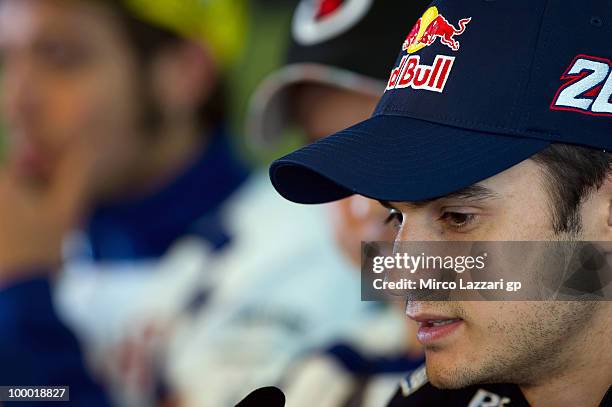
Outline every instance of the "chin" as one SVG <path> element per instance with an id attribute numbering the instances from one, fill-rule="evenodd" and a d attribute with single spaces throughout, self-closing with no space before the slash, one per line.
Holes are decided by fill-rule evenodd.
<path id="1" fill-rule="evenodd" d="M 459 389 L 470 385 L 470 383 L 465 384 L 460 382 L 453 378 L 447 376 L 435 374 L 430 374 L 428 371 L 428 378 L 430 383 L 435 387 L 439 389 Z"/>
<path id="2" fill-rule="evenodd" d="M 460 389 L 469 386 L 474 383 L 463 383 L 452 379 L 447 377 L 435 376 L 436 375 L 430 376 L 428 373 L 428 378 L 430 383 L 435 387 L 439 389 L 444 389 L 451 390 Z"/>
<path id="3" fill-rule="evenodd" d="M 473 366 L 469 366 L 472 368 L 465 368 L 467 363 L 463 364 L 452 361 L 442 361 L 438 360 L 434 357 L 430 358 L 428 354 L 426 362 L 428 381 L 435 387 L 441 389 L 458 389 L 470 386 L 479 382 L 476 377 L 473 370 Z"/>

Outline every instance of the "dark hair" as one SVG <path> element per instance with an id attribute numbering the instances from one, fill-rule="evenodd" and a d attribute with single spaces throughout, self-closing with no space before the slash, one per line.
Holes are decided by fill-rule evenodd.
<path id="1" fill-rule="evenodd" d="M 543 167 L 547 182 L 550 201 L 553 227 L 556 233 L 566 232 L 577 233 L 583 228 L 580 213 L 581 206 L 591 193 L 596 191 L 602 186 L 606 179 L 612 172 L 612 154 L 596 149 L 564 144 L 554 144 L 530 158 Z"/>
<path id="2" fill-rule="evenodd" d="M 176 33 L 161 27 L 150 24 L 135 17 L 131 11 L 124 6 L 124 0 L 103 1 L 112 8 L 117 16 L 134 51 L 138 61 L 145 71 L 157 54 L 165 48 L 178 45 L 185 39 Z M 221 78 L 217 83 L 211 95 L 199 105 L 196 113 L 201 127 L 217 125 L 224 120 L 227 112 L 225 83 Z M 161 116 L 158 106 L 153 105 L 150 93 L 151 89 L 150 83 L 145 80 L 142 86 L 142 93 L 145 99 L 144 120 L 151 126 L 157 126 L 161 120 Z"/>

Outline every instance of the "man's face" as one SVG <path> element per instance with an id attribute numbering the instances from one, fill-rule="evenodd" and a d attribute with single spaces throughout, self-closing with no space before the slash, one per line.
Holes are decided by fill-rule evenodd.
<path id="1" fill-rule="evenodd" d="M 314 141 L 337 132 L 369 118 L 374 110 L 379 98 L 375 96 L 355 91 L 350 91 L 323 85 L 308 83 L 298 87 L 293 94 L 296 121 L 310 142 Z M 393 229 L 384 223 L 388 215 L 387 211 L 374 201 L 358 195 L 330 204 L 332 226 L 337 241 L 343 251 L 355 265 L 360 265 L 360 249 L 361 241 L 389 241 L 393 239 L 394 233 Z"/>
<path id="2" fill-rule="evenodd" d="M 306 83 L 297 86 L 292 93 L 293 112 L 297 123 L 304 132 L 308 140 L 312 142 L 349 127 L 370 117 L 376 106 L 379 96 L 353 91 L 316 83 Z"/>
<path id="3" fill-rule="evenodd" d="M 413 301 L 407 303 L 407 315 L 421 324 L 417 339 L 425 346 L 428 376 L 434 385 L 445 388 L 458 388 L 477 383 L 493 382 L 534 383 L 538 377 L 553 374 L 567 367 L 583 346 L 597 339 L 593 328 L 605 328 L 589 326 L 595 316 L 605 312 L 598 303 L 580 302 L 466 302 L 425 302 Z M 546 191 L 542 169 L 530 159 L 459 193 L 430 202 L 416 204 L 396 202 L 388 203 L 396 217 L 397 241 L 542 241 L 569 238 L 554 234 L 551 219 L 551 201 Z M 583 229 L 581 236 L 570 236 L 576 239 L 609 240 L 608 216 L 609 198 L 601 191 L 591 195 L 582 207 Z M 432 320 L 449 322 L 447 325 L 432 326 Z"/>
<path id="4" fill-rule="evenodd" d="M 93 153 L 95 179 L 90 181 L 96 194 L 102 194 L 117 187 L 127 175 L 127 170 L 144 147 L 144 138 L 136 136 L 139 111 L 136 85 L 139 81 L 137 64 L 115 18 L 102 2 L 50 0 L 3 0 L 0 4 L 0 55 L 2 63 L 1 90 L 3 119 L 9 140 L 9 160 L 18 175 L 37 184 L 45 184 L 53 173 L 58 157 L 66 147 L 79 138 L 84 138 Z"/>

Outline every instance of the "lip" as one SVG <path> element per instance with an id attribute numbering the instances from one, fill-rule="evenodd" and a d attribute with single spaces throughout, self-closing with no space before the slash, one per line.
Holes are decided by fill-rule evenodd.
<path id="1" fill-rule="evenodd" d="M 418 326 L 417 339 L 423 346 L 430 345 L 447 337 L 458 329 L 464 322 L 461 318 L 446 315 L 424 314 L 420 314 L 412 315 L 408 314 L 409 318 L 417 322 Z M 431 321 L 454 321 L 444 325 L 434 326 L 432 325 Z"/>

